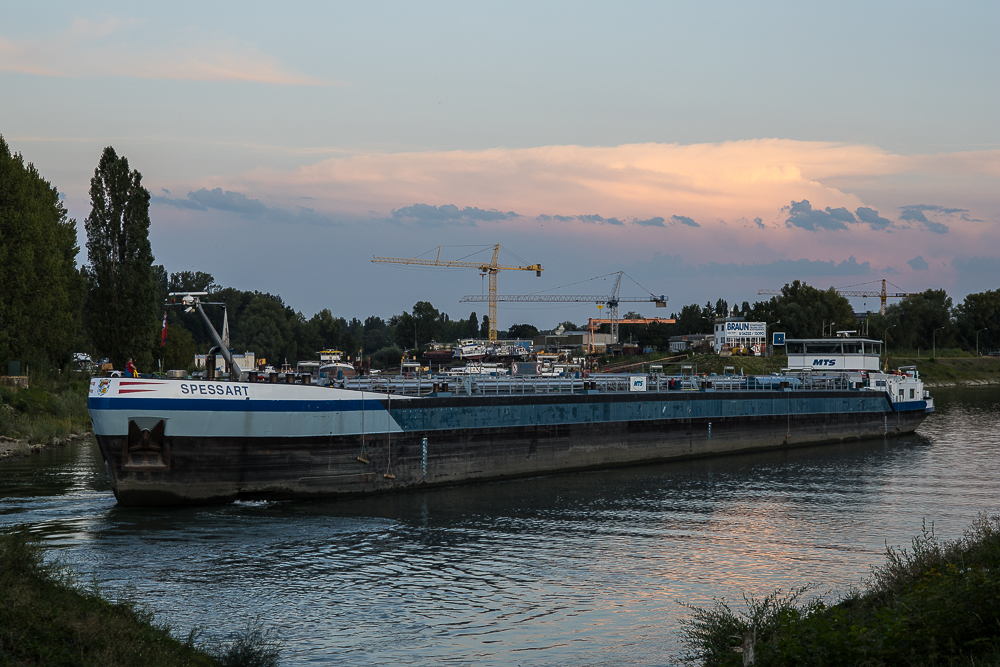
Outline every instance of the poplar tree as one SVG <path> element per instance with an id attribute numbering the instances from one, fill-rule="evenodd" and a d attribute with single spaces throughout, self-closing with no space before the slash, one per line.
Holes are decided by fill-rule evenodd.
<path id="1" fill-rule="evenodd" d="M 67 362 L 78 335 L 82 284 L 75 260 L 78 251 L 75 220 L 68 219 L 56 188 L 43 178 L 31 163 L 26 164 L 21 154 L 13 153 L 0 135 L 0 362 L 4 373 L 7 369 L 6 362 L 14 359 L 40 367 Z"/>
<path id="2" fill-rule="evenodd" d="M 128 161 L 109 146 L 104 150 L 91 182 L 90 192 L 92 209 L 85 221 L 87 237 L 88 264 L 85 269 L 88 286 L 86 321 L 92 345 L 101 354 L 107 356 L 118 370 L 124 368 L 127 358 L 133 357 L 141 371 L 151 371 L 153 343 L 157 333 L 159 308 L 152 266 L 153 260 L 149 238 L 149 192 L 141 185 L 141 174 L 136 170 L 130 171 Z"/>

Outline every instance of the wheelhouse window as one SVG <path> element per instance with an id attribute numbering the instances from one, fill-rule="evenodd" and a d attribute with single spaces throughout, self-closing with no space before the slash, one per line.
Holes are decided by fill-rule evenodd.
<path id="1" fill-rule="evenodd" d="M 824 342 L 820 343 L 806 343 L 806 354 L 841 354 L 841 344 Z"/>
<path id="2" fill-rule="evenodd" d="M 800 342 L 786 342 L 786 354 L 804 354 L 804 344 Z"/>

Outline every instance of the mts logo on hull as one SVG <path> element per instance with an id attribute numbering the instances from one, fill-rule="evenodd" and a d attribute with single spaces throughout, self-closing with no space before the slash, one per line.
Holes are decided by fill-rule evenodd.
<path id="1" fill-rule="evenodd" d="M 831 366 L 831 367 L 836 365 L 836 360 L 832 359 L 814 359 L 813 364 L 811 365 L 818 366 Z"/>

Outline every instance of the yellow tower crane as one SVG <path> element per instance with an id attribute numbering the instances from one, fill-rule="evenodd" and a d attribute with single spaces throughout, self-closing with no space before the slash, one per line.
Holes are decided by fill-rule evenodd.
<path id="1" fill-rule="evenodd" d="M 887 298 L 899 298 L 919 295 L 919 293 L 914 293 L 902 291 L 893 293 L 887 291 L 887 280 L 881 279 L 881 292 L 872 290 L 853 290 L 834 288 L 834 291 L 838 294 L 845 297 L 880 297 L 880 314 L 884 315 L 886 310 L 887 303 Z M 781 295 L 783 291 L 772 289 L 758 289 L 758 295 Z M 869 283 L 862 283 L 862 285 L 876 283 L 879 281 L 873 281 Z M 899 290 L 899 287 L 889 282 Z"/>
<path id="2" fill-rule="evenodd" d="M 497 275 L 502 270 L 536 271 L 536 277 L 540 277 L 543 267 L 539 264 L 520 266 L 505 266 L 498 263 L 501 244 L 494 244 L 492 259 L 490 263 L 478 262 L 440 260 L 441 246 L 438 247 L 437 257 L 433 260 L 418 258 L 373 257 L 372 263 L 387 263 L 409 265 L 432 266 L 458 268 L 474 268 L 489 276 L 489 314 L 489 341 L 497 341 Z"/>

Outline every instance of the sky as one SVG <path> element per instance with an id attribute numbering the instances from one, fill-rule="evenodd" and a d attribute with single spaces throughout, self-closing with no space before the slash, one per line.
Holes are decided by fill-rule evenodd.
<path id="1" fill-rule="evenodd" d="M 502 265 L 543 264 L 543 275 L 507 269 L 498 278 L 500 294 L 608 294 L 618 270 L 626 273 L 621 296 L 668 295 L 668 311 L 721 298 L 738 304 L 797 279 L 822 288 L 878 289 L 887 278 L 890 292 L 944 289 L 959 303 L 970 292 L 1000 288 L 1000 52 L 998 3 L 847 2 L 415 3 L 115 3 L 5 2 L 0 27 L 0 134 L 61 191 L 84 248 L 89 180 L 105 145 L 126 156 L 152 194 L 150 237 L 155 257 L 168 271 L 207 270 L 223 285 L 277 294 L 307 317 L 325 307 L 343 317 L 390 316 L 427 300 L 456 319 L 487 306 L 460 302 L 464 295 L 484 295 L 487 284 L 476 270 L 371 263 L 372 256 L 431 257 L 488 261 L 492 244 L 502 243 Z M 501 304 L 498 324 L 530 323 L 543 328 L 600 315 L 594 304 Z M 856 310 L 877 309 L 878 299 L 851 299 Z M 643 306 L 642 315 L 662 316 L 665 311 Z"/>

